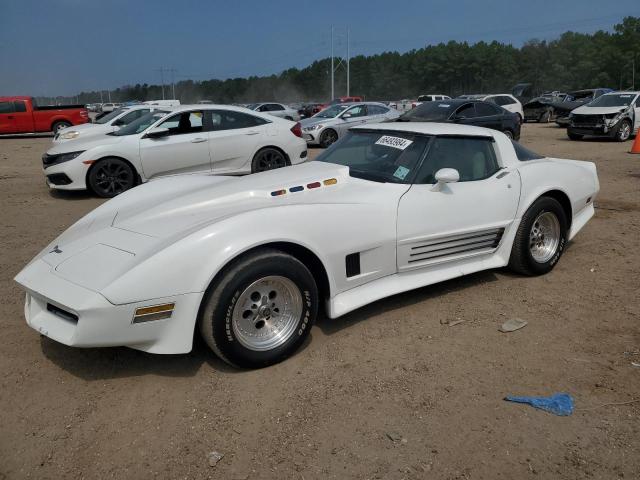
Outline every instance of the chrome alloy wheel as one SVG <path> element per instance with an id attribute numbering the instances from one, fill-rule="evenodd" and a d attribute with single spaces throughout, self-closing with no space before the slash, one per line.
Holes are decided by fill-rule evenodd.
<path id="1" fill-rule="evenodd" d="M 620 140 L 625 141 L 630 137 L 631 133 L 631 127 L 629 123 L 624 121 L 620 128 L 619 136 Z"/>
<path id="2" fill-rule="evenodd" d="M 235 305 L 232 315 L 232 326 L 235 336 L 242 345 L 248 349 L 256 351 L 265 351 L 274 349 L 284 344 L 295 332 L 303 311 L 303 299 L 299 288 L 290 279 L 280 276 L 268 276 L 257 280 L 247 287 L 240 295 Z"/>
<path id="3" fill-rule="evenodd" d="M 560 241 L 560 224 L 558 219 L 554 213 L 548 212 L 542 212 L 535 220 L 532 225 L 529 237 L 529 246 L 531 254 L 534 260 L 539 263 L 546 263 L 555 255 Z"/>

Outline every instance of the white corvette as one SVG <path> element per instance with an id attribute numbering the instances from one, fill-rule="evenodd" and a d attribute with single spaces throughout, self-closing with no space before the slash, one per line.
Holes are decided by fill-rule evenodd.
<path id="1" fill-rule="evenodd" d="M 220 105 L 185 105 L 178 107 L 164 107 L 150 112 L 116 131 L 101 135 L 90 135 L 55 145 L 42 156 L 44 174 L 49 188 L 69 190 L 90 190 L 102 197 L 113 197 L 139 184 L 159 177 L 172 175 L 210 173 L 230 175 L 252 173 L 304 162 L 307 155 L 306 141 L 302 139 L 301 126 L 293 122 L 239 107 Z"/>
<path id="2" fill-rule="evenodd" d="M 414 123 L 369 125 L 355 128 L 313 162 L 245 177 L 185 176 L 148 183 L 103 204 L 60 235 L 17 275 L 16 280 L 27 291 L 25 313 L 28 324 L 39 332 L 66 345 L 82 347 L 125 346 L 153 353 L 189 353 L 197 329 L 217 355 L 233 365 L 259 368 L 290 356 L 305 339 L 323 302 L 328 317 L 335 318 L 381 298 L 481 270 L 507 266 L 526 275 L 544 274 L 553 268 L 568 243 L 594 214 L 593 200 L 600 189 L 594 163 L 541 157 L 513 143 L 501 132 L 469 126 Z"/>

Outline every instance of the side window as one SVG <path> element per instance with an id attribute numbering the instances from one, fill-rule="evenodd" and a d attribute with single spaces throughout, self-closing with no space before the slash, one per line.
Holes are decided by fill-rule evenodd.
<path id="1" fill-rule="evenodd" d="M 247 114 L 241 112 L 220 110 L 212 112 L 212 122 L 214 131 L 247 128 L 258 126 L 268 123 L 266 120 Z"/>
<path id="2" fill-rule="evenodd" d="M 284 106 L 283 106 L 279 104 L 270 104 L 270 110 L 273 111 L 281 111 L 285 110 Z"/>
<path id="3" fill-rule="evenodd" d="M 634 103 L 634 105 L 636 108 L 640 107 L 640 97 L 639 95 Z"/>
<path id="4" fill-rule="evenodd" d="M 169 135 L 177 135 L 203 132 L 202 116 L 203 116 L 201 111 L 191 112 L 185 112 L 177 114 L 169 118 L 160 124 L 157 128 L 166 128 L 170 131 Z"/>
<path id="5" fill-rule="evenodd" d="M 24 101 L 14 101 L 14 106 L 15 112 L 26 112 L 26 105 Z"/>
<path id="6" fill-rule="evenodd" d="M 488 103 L 476 103 L 476 108 L 477 116 L 481 117 L 497 115 L 501 113 L 501 109 L 496 106 Z"/>
<path id="7" fill-rule="evenodd" d="M 500 98 L 502 103 L 499 104 L 502 105 L 508 105 L 517 103 L 515 101 L 515 100 L 508 96 L 502 96 L 498 98 Z"/>
<path id="8" fill-rule="evenodd" d="M 473 103 L 469 103 L 462 106 L 454 113 L 453 117 L 473 118 L 477 116 L 476 114 L 475 107 Z"/>
<path id="9" fill-rule="evenodd" d="M 485 179 L 493 175 L 499 169 L 492 140 L 485 138 L 441 137 L 436 137 L 433 141 L 428 154 L 416 178 L 416 183 L 429 184 L 435 183 L 435 173 L 442 168 L 452 168 L 457 170 L 460 176 L 460 182 L 475 181 Z"/>
<path id="10" fill-rule="evenodd" d="M 365 105 L 359 105 L 357 106 L 352 107 L 345 112 L 346 113 L 350 114 L 352 118 L 367 116 L 367 110 Z"/>
<path id="11" fill-rule="evenodd" d="M 263 105 L 261 105 L 257 110 L 257 111 L 262 112 L 266 112 L 270 111 L 269 105 L 267 104 Z"/>
<path id="12" fill-rule="evenodd" d="M 128 113 L 123 116 L 119 119 L 114 122 L 114 125 L 127 125 L 133 121 L 150 112 L 150 110 L 146 109 L 139 110 L 135 110 Z"/>
<path id="13" fill-rule="evenodd" d="M 502 97 L 495 96 L 497 97 L 489 97 L 485 99 L 485 101 L 496 104 L 497 105 L 503 105 L 501 98 Z"/>
<path id="14" fill-rule="evenodd" d="M 0 114 L 13 113 L 14 111 L 14 106 L 13 102 L 0 102 Z"/>

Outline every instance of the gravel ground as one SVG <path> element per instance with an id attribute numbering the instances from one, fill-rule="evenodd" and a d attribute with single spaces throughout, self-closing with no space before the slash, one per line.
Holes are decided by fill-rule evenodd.
<path id="1" fill-rule="evenodd" d="M 22 311 L 23 294 L 11 279 L 48 241 L 102 201 L 87 194 L 51 194 L 44 183 L 39 161 L 51 138 L 0 139 L 1 245 L 0 297 L 2 301 L 3 345 L 0 351 L 0 479 L 127 478 L 313 479 L 317 478 L 544 479 L 591 479 L 640 478 L 640 403 L 600 406 L 640 399 L 640 353 L 640 156 L 626 154 L 631 145 L 604 141 L 569 142 L 564 131 L 553 125 L 524 125 L 522 143 L 546 155 L 596 161 L 602 188 L 595 217 L 571 244 L 552 274 L 525 279 L 502 270 L 489 271 L 384 299 L 337 320 L 320 318 L 304 348 L 284 363 L 259 371 L 236 371 L 216 359 L 200 341 L 189 355 L 157 356 L 122 348 L 80 350 L 66 347 L 40 336 L 25 324 Z M 546 395 L 569 391 L 576 400 L 577 411 L 571 417 L 559 417 L 502 400 L 505 395 Z M 526 328 L 506 335 L 497 328 L 510 317 L 527 320 Z M 212 450 L 225 455 L 214 467 L 208 464 Z"/>

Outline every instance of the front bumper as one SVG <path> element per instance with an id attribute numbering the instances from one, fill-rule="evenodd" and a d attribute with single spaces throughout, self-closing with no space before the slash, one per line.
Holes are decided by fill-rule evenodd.
<path id="1" fill-rule="evenodd" d="M 568 132 L 576 134 L 583 135 L 604 136 L 613 137 L 616 131 L 617 124 L 612 126 L 608 126 L 603 124 L 587 125 L 577 125 L 570 123 L 568 127 Z"/>
<path id="2" fill-rule="evenodd" d="M 100 294 L 61 278 L 54 273 L 50 265 L 39 259 L 27 266 L 15 279 L 26 291 L 26 297 L 24 310 L 27 324 L 40 333 L 60 343 L 75 347 L 105 347 L 124 346 L 151 353 L 170 354 L 186 353 L 191 350 L 195 323 L 202 298 L 202 292 L 153 299 L 115 306 Z M 141 323 L 132 323 L 136 308 L 174 302 L 175 308 L 170 318 Z"/>
<path id="3" fill-rule="evenodd" d="M 308 132 L 307 132 L 303 130 L 303 138 L 307 143 L 309 145 L 317 145 L 319 144 L 319 140 L 320 132 L 316 130 Z"/>
<path id="4" fill-rule="evenodd" d="M 570 125 L 570 121 L 568 116 L 557 116 L 555 120 L 556 124 L 560 125 L 565 127 Z"/>
<path id="5" fill-rule="evenodd" d="M 77 159 L 54 165 L 42 169 L 48 186 L 53 189 L 74 190 L 83 190 L 87 189 L 86 180 L 86 176 L 90 166 Z M 58 179 L 63 179 L 63 181 L 58 181 Z"/>

